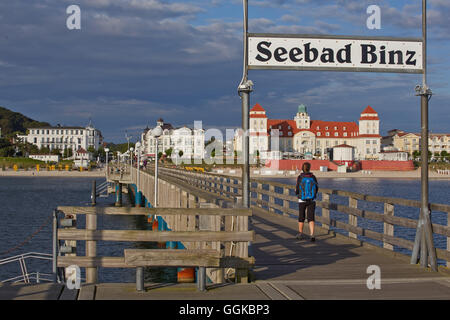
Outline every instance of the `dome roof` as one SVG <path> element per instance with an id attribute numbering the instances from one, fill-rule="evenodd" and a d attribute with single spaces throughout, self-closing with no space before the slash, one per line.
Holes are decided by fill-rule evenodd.
<path id="1" fill-rule="evenodd" d="M 305 105 L 303 104 L 302 104 L 298 106 L 298 113 L 307 113 L 307 109 Z"/>

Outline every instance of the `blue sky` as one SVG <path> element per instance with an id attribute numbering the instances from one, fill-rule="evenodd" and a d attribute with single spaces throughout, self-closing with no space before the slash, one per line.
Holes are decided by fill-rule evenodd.
<path id="1" fill-rule="evenodd" d="M 205 128 L 237 128 L 241 122 L 241 102 L 236 90 L 242 74 L 242 0 L 182 0 L 43 0 L 35 1 L 17 0 L 0 2 L 0 105 L 39 120 L 54 124 L 85 125 L 92 119 L 107 141 L 124 142 L 126 130 L 135 137 L 148 125 L 153 126 L 159 117 L 176 126 L 193 126 L 194 120 L 202 120 Z M 251 70 L 248 76 L 255 84 L 250 104 L 260 103 L 272 118 L 293 118 L 299 104 L 306 104 L 312 119 L 325 120 L 357 121 L 362 110 L 369 104 L 380 113 L 382 134 L 393 128 L 420 131 L 419 97 L 414 96 L 414 86 L 422 81 L 420 75 L 394 74 Z M 249 15 L 250 32 L 417 37 L 421 35 L 421 0 L 250 0 Z M 429 0 L 429 85 L 434 93 L 430 106 L 430 128 L 432 132 L 449 132 L 450 66 L 450 0 Z M 382 30 L 369 30 L 366 26 L 366 9 L 371 3 L 381 6 Z M 67 30 L 65 9 L 73 3 L 81 7 L 81 30 Z"/>

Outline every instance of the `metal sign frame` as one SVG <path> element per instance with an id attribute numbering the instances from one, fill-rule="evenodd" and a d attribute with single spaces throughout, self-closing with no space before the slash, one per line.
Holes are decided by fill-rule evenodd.
<path id="1" fill-rule="evenodd" d="M 331 35 L 295 34 L 282 34 L 260 33 L 248 33 L 246 38 L 274 38 L 297 39 L 327 39 L 346 40 L 369 41 L 380 41 L 418 43 L 422 44 L 422 55 L 423 53 L 423 40 L 420 38 L 406 38 L 384 37 L 345 36 Z M 313 66 L 309 67 L 305 66 L 260 66 L 248 65 L 248 70 L 261 70 L 265 69 L 270 70 L 277 70 L 324 71 L 349 72 L 366 72 L 389 73 L 399 73 L 420 74 L 424 73 L 423 62 L 422 58 L 422 69 L 416 69 L 388 68 L 372 68 L 368 67 L 364 68 L 358 67 L 321 67 Z M 247 56 L 247 61 L 249 61 L 251 57 Z M 250 54 L 249 50 L 246 54 Z"/>
<path id="2" fill-rule="evenodd" d="M 422 86 L 416 86 L 416 95 L 421 97 L 421 206 L 420 215 L 417 227 L 414 246 L 411 257 L 411 264 L 417 264 L 420 252 L 420 265 L 426 269 L 429 263 L 433 271 L 438 271 L 437 264 L 436 251 L 433 241 L 433 234 L 430 214 L 428 172 L 428 102 L 432 95 L 431 91 L 427 85 L 427 0 L 422 0 L 422 37 L 420 40 L 422 43 L 422 72 L 407 72 L 410 73 L 422 73 Z M 243 73 L 241 81 L 238 87 L 238 93 L 241 98 L 242 104 L 242 128 L 246 133 L 249 128 L 249 116 L 250 94 L 253 89 L 253 83 L 248 78 L 248 43 L 249 35 L 256 35 L 248 33 L 248 0 L 243 0 L 244 21 L 243 26 Z M 242 203 L 243 207 L 250 207 L 250 187 L 249 152 L 249 139 L 248 135 L 244 135 L 243 142 L 243 150 L 244 162 L 242 166 Z M 314 67 L 314 71 L 336 71 L 345 72 L 345 70 L 335 70 L 322 68 L 318 70 Z M 374 39 L 389 39 L 402 41 L 403 39 L 396 38 L 372 37 Z M 360 69 L 359 72 L 384 72 L 374 69 L 370 70 Z M 366 40 L 369 38 L 363 37 L 350 37 L 354 39 L 362 39 Z M 289 35 L 292 37 L 297 37 L 300 35 Z M 320 35 L 323 37 L 337 37 Z M 350 72 L 355 72 L 355 70 L 347 70 Z M 416 41 L 419 39 L 409 39 Z M 389 73 L 394 73 L 391 69 Z M 405 73 L 404 70 L 399 73 Z M 308 70 L 304 68 L 300 70 Z"/>

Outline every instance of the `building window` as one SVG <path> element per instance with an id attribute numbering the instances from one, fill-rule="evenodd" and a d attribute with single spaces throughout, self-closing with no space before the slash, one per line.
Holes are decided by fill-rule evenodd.
<path id="1" fill-rule="evenodd" d="M 329 132 L 326 132 L 326 136 L 329 136 Z"/>
<path id="2" fill-rule="evenodd" d="M 337 127 L 335 125 L 334 130 L 337 130 Z"/>
<path id="3" fill-rule="evenodd" d="M 366 144 L 370 144 L 370 140 L 366 140 Z"/>
<path id="4" fill-rule="evenodd" d="M 377 152 L 375 148 L 373 150 L 373 154 L 376 154 Z"/>
<path id="5" fill-rule="evenodd" d="M 335 132 L 334 135 L 335 136 L 337 137 L 338 136 L 338 132 Z"/>
<path id="6" fill-rule="evenodd" d="M 345 125 L 343 128 L 344 132 L 346 129 Z"/>
<path id="7" fill-rule="evenodd" d="M 328 126 L 327 127 L 326 125 L 325 130 L 328 130 Z"/>
<path id="8" fill-rule="evenodd" d="M 320 128 L 320 126 L 317 126 L 317 130 L 321 129 Z"/>
<path id="9" fill-rule="evenodd" d="M 343 135 L 345 137 L 347 137 L 347 132 L 344 132 Z"/>
<path id="10" fill-rule="evenodd" d="M 377 144 L 377 140 L 373 140 L 372 142 L 373 144 Z"/>
<path id="11" fill-rule="evenodd" d="M 318 131 L 317 136 L 321 136 L 321 133 L 319 132 Z"/>

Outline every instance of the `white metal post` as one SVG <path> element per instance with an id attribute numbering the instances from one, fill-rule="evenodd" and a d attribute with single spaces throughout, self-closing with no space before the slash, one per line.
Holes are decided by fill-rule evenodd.
<path id="1" fill-rule="evenodd" d="M 155 160 L 155 189 L 154 187 L 155 193 L 154 206 L 152 207 L 157 207 L 158 191 L 158 137 L 155 137 L 156 143 Z"/>

